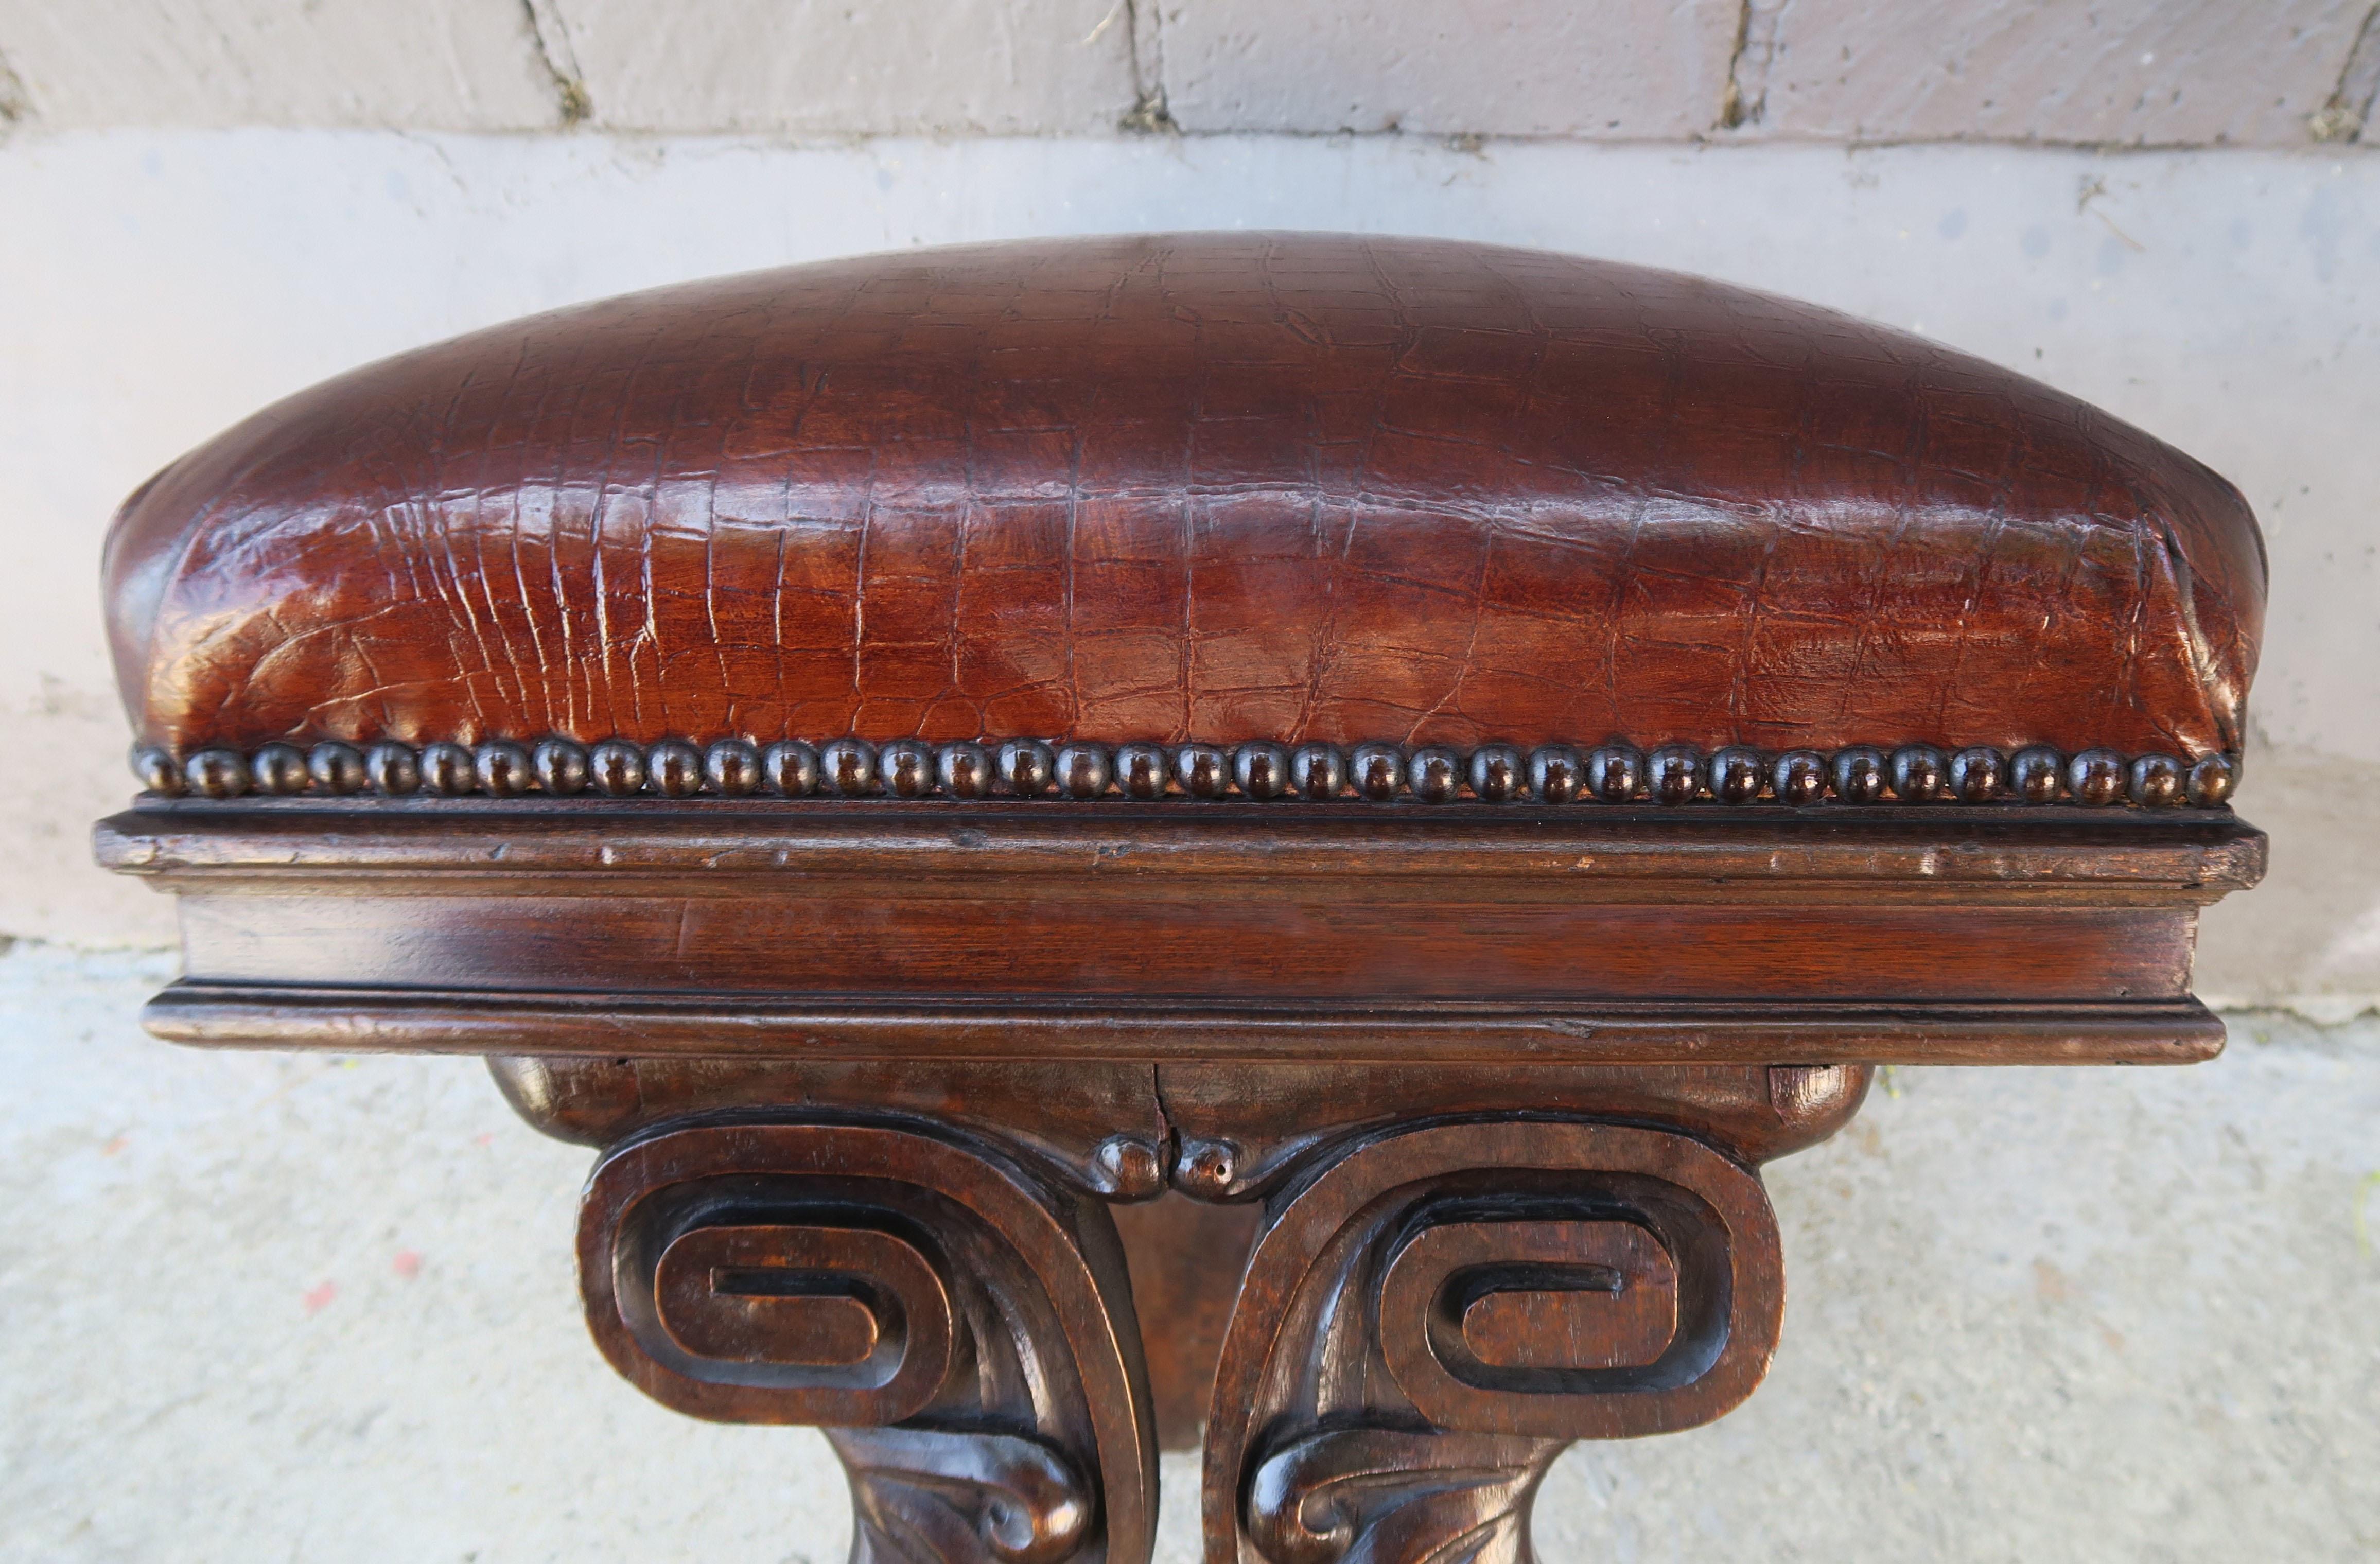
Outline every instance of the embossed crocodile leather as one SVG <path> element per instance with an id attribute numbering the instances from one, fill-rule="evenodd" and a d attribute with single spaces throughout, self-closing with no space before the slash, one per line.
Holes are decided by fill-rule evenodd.
<path id="1" fill-rule="evenodd" d="M 1911 743 L 2208 753 L 2236 749 L 2263 612 L 2263 548 L 2245 502 L 2204 466 L 2069 396 L 1933 344 L 1803 304 L 1674 274 L 1538 252 L 1438 241 L 1253 233 L 990 245 L 860 258 L 661 290 L 532 317 L 362 368 L 264 410 L 169 467 L 129 500 L 109 542 L 108 604 L 124 693 L 142 737 L 173 750 L 285 739 L 898 738 L 1035 734 L 1097 741 L 1741 744 L 1769 749 Z"/>

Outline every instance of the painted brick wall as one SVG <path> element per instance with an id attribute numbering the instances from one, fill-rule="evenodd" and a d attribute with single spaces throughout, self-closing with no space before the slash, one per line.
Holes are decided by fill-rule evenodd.
<path id="1" fill-rule="evenodd" d="M 1102 134 L 1120 129 L 1649 139 L 1994 140 L 2083 145 L 2287 147 L 2357 139 L 2380 78 L 2380 12 L 2370 0 L 1414 0 L 1358 6 L 1329 0 L 0 0 L 0 103 L 18 124 L 47 127 L 277 125 L 528 131 L 577 124 L 629 131 L 800 135 Z"/>

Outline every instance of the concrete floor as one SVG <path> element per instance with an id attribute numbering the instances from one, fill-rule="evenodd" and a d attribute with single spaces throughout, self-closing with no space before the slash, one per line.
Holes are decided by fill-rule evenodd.
<path id="1" fill-rule="evenodd" d="M 0 966 L 0 1559 L 835 1560 L 848 1543 L 840 1474 L 814 1433 L 705 1426 L 669 1415 L 613 1378 L 579 1328 L 568 1243 L 588 1153 L 544 1140 L 512 1120 L 475 1061 L 192 1054 L 145 1040 L 134 1014 L 168 960 L 19 945 Z M 1557 1467 L 1536 1513 L 1547 1559 L 2346 1559 L 2380 1554 L 2380 1023 L 2328 1028 L 2247 1014 L 2226 1058 L 2196 1070 L 1900 1071 L 1838 1141 L 1770 1170 L 1793 1286 L 1783 1346 L 1766 1388 L 1720 1425 L 1676 1437 L 1576 1449 Z M 1195 1558 L 1195 1516 L 1185 1502 L 1166 1513 L 1160 1559 Z M 1168 1492 L 1189 1498 L 1191 1462 L 1169 1459 Z"/>

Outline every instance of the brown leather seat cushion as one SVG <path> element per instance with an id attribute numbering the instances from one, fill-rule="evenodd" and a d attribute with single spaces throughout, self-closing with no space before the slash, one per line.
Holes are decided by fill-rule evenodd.
<path id="1" fill-rule="evenodd" d="M 2070 397 L 1941 346 L 1812 307 L 1683 276 L 1552 254 L 1435 241 L 1254 233 L 977 246 L 841 261 L 666 289 L 533 317 L 364 367 L 270 407 L 173 465 L 128 503 L 109 542 L 109 608 L 124 693 L 143 736 L 176 750 L 284 739 L 1074 737 L 1091 740 L 1737 743 L 1771 748 L 1912 742 L 2205 753 L 2236 748 L 2262 616 L 2262 542 L 2241 496 L 2201 464 Z"/>

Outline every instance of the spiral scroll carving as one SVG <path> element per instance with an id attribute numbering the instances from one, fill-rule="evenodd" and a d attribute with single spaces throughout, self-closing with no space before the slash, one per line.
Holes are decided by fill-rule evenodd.
<path id="1" fill-rule="evenodd" d="M 1155 1449 L 1145 1376 L 1121 1251 L 1106 1210 L 990 1146 L 881 1123 L 760 1123 L 678 1129 L 623 1146 L 600 1163 L 582 1208 L 579 1268 L 589 1324 L 601 1350 L 625 1376 L 669 1407 L 713 1421 L 822 1425 L 845 1462 L 856 1499 L 854 1564 L 1143 1564 L 1152 1543 Z"/>
<path id="2" fill-rule="evenodd" d="M 1529 1564 L 1528 1508 L 1544 1472 L 1567 1441 L 1668 1432 L 1714 1419 L 1747 1397 L 1765 1373 L 1781 1318 L 1781 1274 L 1775 1220 L 1754 1174 L 1685 1135 L 1592 1122 L 1447 1123 L 1383 1135 L 1359 1145 L 1281 1196 L 1252 1256 L 1219 1367 L 1205 1460 L 1208 1564 L 1415 1564 L 1424 1560 Z"/>

